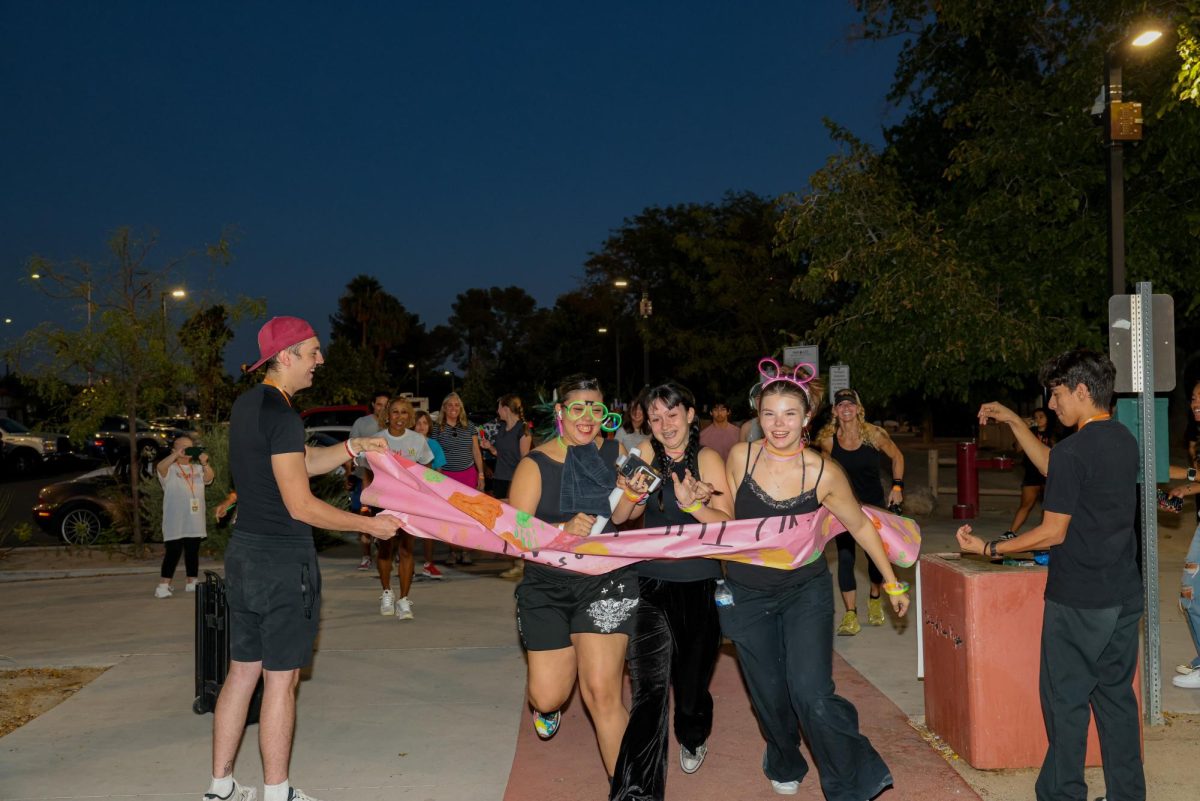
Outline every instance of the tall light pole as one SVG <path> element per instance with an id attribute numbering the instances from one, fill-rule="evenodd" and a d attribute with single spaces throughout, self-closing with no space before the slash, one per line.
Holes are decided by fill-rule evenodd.
<path id="1" fill-rule="evenodd" d="M 415 372 L 415 376 L 416 388 L 415 395 L 420 398 L 420 376 L 419 367 L 414 363 L 409 363 L 407 367 Z"/>
<path id="2" fill-rule="evenodd" d="M 186 290 L 182 288 L 176 288 L 169 291 L 164 291 L 160 293 L 163 336 L 164 340 L 164 348 L 167 332 L 167 307 L 166 298 L 169 296 L 177 300 L 183 299 L 186 295 Z M 90 297 L 90 283 L 89 285 L 89 299 Z M 90 307 L 90 299 L 89 301 L 89 309 Z"/>
<path id="3" fill-rule="evenodd" d="M 621 400 L 621 365 L 620 361 L 621 357 L 619 329 L 619 324 L 615 324 L 613 330 L 615 342 L 615 381 L 613 398 Z M 607 327 L 600 327 L 596 331 L 601 334 L 607 334 L 609 330 Z"/>
<path id="4" fill-rule="evenodd" d="M 5 358 L 4 377 L 8 379 L 9 373 L 8 348 L 7 347 L 7 335 L 5 337 L 5 345 L 4 352 Z M 3 320 L 4 326 L 10 326 L 13 322 L 12 318 L 6 316 Z M 7 328 L 5 333 L 7 334 Z"/>
<path id="5" fill-rule="evenodd" d="M 639 313 L 643 321 L 643 386 L 648 388 L 650 381 L 649 317 L 650 319 L 653 309 L 651 301 L 649 297 L 648 291 L 643 291 L 639 305 Z"/>
<path id="6" fill-rule="evenodd" d="M 1142 137 L 1142 104 L 1123 100 L 1123 71 L 1125 47 L 1144 48 L 1158 41 L 1162 37 L 1161 29 L 1147 28 L 1131 38 L 1122 41 L 1110 48 L 1105 54 L 1105 71 L 1103 123 L 1105 127 L 1105 144 L 1108 149 L 1107 176 L 1109 202 L 1108 227 L 1108 256 L 1111 291 L 1113 295 L 1125 295 L 1126 283 L 1124 209 L 1124 169 L 1123 160 L 1125 143 L 1140 141 Z"/>
<path id="7" fill-rule="evenodd" d="M 455 384 L 455 377 L 450 370 L 445 370 L 444 375 L 450 378 L 451 388 L 451 394 L 456 393 Z"/>

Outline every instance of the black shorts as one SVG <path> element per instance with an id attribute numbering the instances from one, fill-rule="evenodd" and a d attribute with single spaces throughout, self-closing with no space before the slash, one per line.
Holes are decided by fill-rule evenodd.
<path id="1" fill-rule="evenodd" d="M 310 664 L 319 624 L 321 579 L 315 551 L 312 547 L 262 548 L 233 539 L 227 548 L 224 561 L 230 619 L 230 651 L 232 660 L 243 662 L 262 662 L 264 669 L 279 671 L 298 669 Z"/>
<path id="2" fill-rule="evenodd" d="M 527 562 L 524 577 L 515 590 L 517 626 L 524 646 L 529 651 L 555 650 L 571 646 L 571 635 L 578 633 L 617 634 L 633 635 L 636 620 L 634 615 L 638 602 L 638 577 L 632 568 L 623 568 L 597 576 L 582 575 Z"/>

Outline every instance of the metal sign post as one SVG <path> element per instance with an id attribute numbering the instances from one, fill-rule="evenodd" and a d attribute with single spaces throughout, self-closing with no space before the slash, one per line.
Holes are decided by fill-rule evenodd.
<path id="1" fill-rule="evenodd" d="M 1143 677 L 1144 716 L 1149 725 L 1163 725 L 1161 682 L 1161 647 L 1157 526 L 1157 505 L 1155 475 L 1155 435 L 1154 328 L 1151 307 L 1151 283 L 1138 282 L 1136 295 L 1130 297 L 1131 324 L 1132 388 L 1138 395 L 1140 411 L 1142 480 L 1140 486 L 1141 523 L 1145 590 L 1145 651 Z"/>

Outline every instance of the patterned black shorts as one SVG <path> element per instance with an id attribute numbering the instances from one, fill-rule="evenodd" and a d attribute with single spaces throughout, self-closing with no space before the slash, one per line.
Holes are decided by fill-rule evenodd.
<path id="1" fill-rule="evenodd" d="M 632 635 L 635 625 L 635 613 L 638 603 L 638 577 L 632 568 L 623 568 L 597 576 L 574 574 L 527 562 L 524 578 L 516 589 L 518 630 L 525 648 L 532 651 L 553 650 L 572 646 L 571 635 L 583 633 Z"/>

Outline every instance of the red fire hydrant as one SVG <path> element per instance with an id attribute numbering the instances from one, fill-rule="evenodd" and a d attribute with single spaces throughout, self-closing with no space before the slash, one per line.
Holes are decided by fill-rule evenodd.
<path id="1" fill-rule="evenodd" d="M 953 510 L 953 518 L 958 520 L 965 519 L 973 519 L 977 516 L 979 500 L 978 470 L 983 469 L 994 469 L 1005 471 L 1012 469 L 1014 460 L 1006 455 L 988 459 L 978 459 L 976 441 L 958 442 L 956 455 L 957 502 Z"/>

